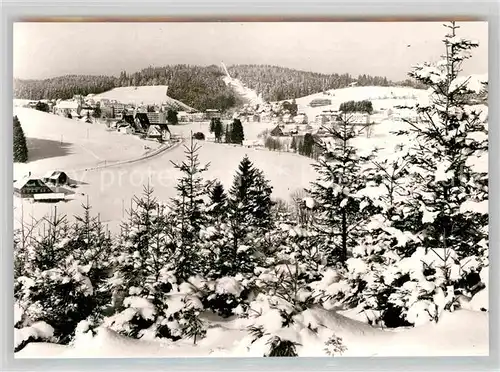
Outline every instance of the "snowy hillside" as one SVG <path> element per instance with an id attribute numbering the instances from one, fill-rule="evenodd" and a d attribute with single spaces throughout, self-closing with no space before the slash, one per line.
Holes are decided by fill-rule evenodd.
<path id="1" fill-rule="evenodd" d="M 49 170 L 59 169 L 67 171 L 74 171 L 103 165 L 119 161 L 137 158 L 145 155 L 144 145 L 154 148 L 158 147 L 159 143 L 141 140 L 136 136 L 126 135 L 113 131 L 107 131 L 105 125 L 96 123 L 89 124 L 77 119 L 69 119 L 64 117 L 26 108 L 16 107 L 13 112 L 19 118 L 26 136 L 29 150 L 29 162 L 25 164 L 15 164 L 14 169 L 15 178 L 30 172 L 34 175 L 42 175 Z"/>
<path id="2" fill-rule="evenodd" d="M 234 89 L 235 92 L 240 95 L 243 100 L 252 105 L 263 104 L 264 102 L 261 95 L 254 90 L 245 86 L 241 81 L 235 78 L 232 78 L 226 75 L 223 79 L 226 84 Z"/>
<path id="3" fill-rule="evenodd" d="M 455 36 L 460 27 L 450 21 L 443 42 L 442 61 L 415 65 L 407 75 L 428 90 L 394 87 L 350 87 L 297 98 L 298 111 L 307 114 L 310 127 L 304 117 L 294 118 L 310 131 L 329 121 L 322 131 L 284 138 L 290 145 L 279 143 L 281 125 L 266 139 L 262 131 L 272 128 L 271 122 L 247 123 L 212 120 L 212 134 L 207 123 L 194 122 L 168 126 L 175 139 L 145 156 L 142 141 L 133 136 L 107 132 L 105 127 L 16 107 L 13 124 L 15 160 L 26 164 L 14 164 L 16 173 L 28 170 L 39 176 L 47 169 L 62 169 L 76 182 L 67 186 L 62 173 L 48 179 L 51 190 L 38 179 L 15 182 L 13 247 L 14 297 L 14 351 L 16 358 L 149 357 L 402 357 L 489 356 L 489 270 L 489 142 L 488 85 L 483 78 L 461 76 L 460 67 L 478 43 Z M 360 119 L 354 124 L 344 114 L 315 120 L 316 112 L 338 109 L 343 102 L 370 100 L 375 112 L 369 125 Z M 160 103 L 167 87 L 129 88 L 104 93 L 119 101 Z M 229 85 L 254 104 L 261 97 L 230 76 L 223 63 Z M 364 101 L 342 106 L 343 114 L 372 109 Z M 133 155 L 135 160 L 100 166 Z M 264 110 L 280 110 L 279 105 L 265 105 Z M 251 146 L 259 139 L 265 146 Z M 28 150 L 22 128 L 28 138 Z"/>
<path id="4" fill-rule="evenodd" d="M 178 110 L 188 111 L 193 109 L 185 104 L 168 96 L 167 94 L 168 90 L 168 86 L 130 86 L 128 87 L 119 87 L 103 93 L 96 95 L 92 98 L 97 99 L 103 98 L 106 99 L 115 100 L 121 103 L 128 104 L 133 104 L 137 105 L 142 104 L 149 105 L 166 103 L 166 104 L 178 107 Z"/>
<path id="5" fill-rule="evenodd" d="M 299 113 L 305 113 L 312 121 L 315 116 L 326 110 L 337 111 L 342 103 L 353 100 L 356 101 L 368 100 L 372 102 L 375 111 L 386 110 L 398 105 L 414 105 L 418 100 L 429 95 L 428 91 L 405 87 L 385 87 L 368 86 L 364 87 L 352 87 L 340 89 L 330 90 L 326 92 L 322 92 L 296 99 Z M 323 99 L 332 101 L 330 105 L 315 107 L 311 107 L 310 102 L 316 99 Z"/>

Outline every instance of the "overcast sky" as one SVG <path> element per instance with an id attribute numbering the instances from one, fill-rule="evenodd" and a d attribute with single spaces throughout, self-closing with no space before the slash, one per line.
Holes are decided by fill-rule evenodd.
<path id="1" fill-rule="evenodd" d="M 14 78 L 44 78 L 68 74 L 98 74 L 117 75 L 123 70 L 134 72 L 150 65 L 161 66 L 180 63 L 202 65 L 219 64 L 222 60 L 227 64 L 269 64 L 323 73 L 336 73 L 365 74 L 385 76 L 392 80 L 404 80 L 412 64 L 436 60 L 443 52 L 442 38 L 446 31 L 441 22 L 405 22 L 365 23 L 330 22 L 326 23 L 18 23 L 14 24 L 13 57 Z M 477 40 L 480 44 L 464 67 L 464 73 L 488 73 L 488 28 L 486 22 L 461 22 L 458 35 Z"/>

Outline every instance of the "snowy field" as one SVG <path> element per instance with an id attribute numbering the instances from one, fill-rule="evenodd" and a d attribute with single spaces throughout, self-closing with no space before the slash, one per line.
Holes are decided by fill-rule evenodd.
<path id="1" fill-rule="evenodd" d="M 64 170 L 70 178 L 81 183 L 65 203 L 57 203 L 58 211 L 71 216 L 80 212 L 82 203 L 89 197 L 90 203 L 94 205 L 94 212 L 101 214 L 102 220 L 108 223 L 111 230 L 115 230 L 129 205 L 131 199 L 142 192 L 144 184 L 150 183 L 155 189 L 155 195 L 161 200 L 167 200 L 175 194 L 175 185 L 178 174 L 170 161 L 180 163 L 185 157 L 183 145 L 178 145 L 152 158 L 132 164 L 114 166 L 103 169 L 94 169 L 114 162 L 139 158 L 145 154 L 144 145 L 154 148 L 159 143 L 141 140 L 136 136 L 107 131 L 104 125 L 86 123 L 26 108 L 15 108 L 15 114 L 19 117 L 27 137 L 30 151 L 30 161 L 26 164 L 14 164 L 14 178 L 21 177 L 29 172 L 34 176 L 43 176 L 48 170 Z M 309 186 L 309 182 L 316 178 L 309 159 L 298 155 L 286 153 L 274 153 L 236 145 L 217 144 L 207 141 L 201 142 L 200 159 L 202 163 L 210 163 L 209 171 L 205 173 L 206 180 L 219 179 L 227 188 L 231 185 L 233 176 L 241 159 L 246 155 L 260 168 L 271 182 L 274 197 L 288 199 L 295 190 Z M 35 203 L 14 196 L 14 216 L 17 223 L 21 220 L 21 215 L 39 218 L 51 213 L 55 204 Z M 173 134 L 189 139 L 191 132 L 202 131 L 208 138 L 213 137 L 209 132 L 209 122 L 204 123 L 191 123 L 170 127 Z M 259 133 L 273 126 L 269 123 L 244 123 L 245 139 L 256 140 Z"/>
<path id="2" fill-rule="evenodd" d="M 29 162 L 25 164 L 14 164 L 14 180 L 30 172 L 35 176 L 43 176 L 48 170 L 56 170 L 73 171 L 96 167 L 121 161 L 139 158 L 146 154 L 145 145 L 153 149 L 158 148 L 160 143 L 142 140 L 136 136 L 122 134 L 115 131 L 107 131 L 104 124 L 89 124 L 79 120 L 67 118 L 27 108 L 15 107 L 14 111 L 21 123 L 26 137 L 29 150 Z"/>
<path id="3" fill-rule="evenodd" d="M 149 104 L 149 105 L 165 103 L 175 105 L 184 110 L 189 110 L 192 108 L 179 101 L 167 96 L 168 86 L 160 86 L 142 86 L 136 87 L 132 86 L 128 87 L 121 87 L 115 88 L 103 93 L 95 95 L 94 99 L 103 99 L 115 100 L 121 103 L 138 105 L 141 104 Z"/>
<path id="4" fill-rule="evenodd" d="M 58 211 L 72 215 L 79 213 L 81 204 L 88 196 L 95 213 L 99 212 L 103 221 L 108 222 L 111 230 L 115 230 L 123 214 L 123 208 L 127 209 L 133 196 L 141 194 L 143 190 L 143 185 L 149 183 L 155 190 L 155 196 L 162 200 L 166 201 L 175 195 L 175 185 L 179 174 L 174 168 L 170 161 L 178 163 L 183 161 L 185 157 L 183 146 L 175 146 L 160 155 L 142 162 L 121 166 L 85 171 L 68 172 L 69 177 L 85 183 L 77 188 L 77 194 L 69 197 L 76 199 L 62 203 L 58 203 Z M 202 146 L 199 154 L 200 162 L 210 164 L 209 170 L 205 174 L 206 180 L 219 179 L 228 189 L 231 184 L 239 163 L 246 154 L 256 167 L 262 170 L 273 186 L 273 197 L 288 199 L 291 193 L 298 189 L 309 186 L 309 182 L 315 178 L 315 173 L 311 166 L 311 160 L 305 157 L 288 153 L 278 153 L 252 149 L 235 145 L 216 144 L 209 142 L 199 142 Z M 15 214 L 18 220 L 24 203 L 24 213 L 32 214 L 37 218 L 48 214 L 53 208 L 53 204 L 37 204 L 15 197 L 14 203 L 17 208 Z"/>
<path id="5" fill-rule="evenodd" d="M 57 204 L 58 212 L 71 216 L 81 212 L 81 205 L 88 197 L 95 213 L 99 214 L 112 231 L 116 232 L 132 197 L 141 193 L 144 184 L 149 183 L 155 190 L 155 196 L 160 200 L 166 201 L 175 194 L 175 184 L 179 175 L 170 161 L 178 163 L 185 159 L 183 146 L 175 146 L 159 155 L 141 162 L 102 169 L 84 169 L 101 164 L 102 160 L 115 161 L 142 156 L 144 142 L 133 136 L 107 132 L 103 126 L 75 121 L 29 109 L 18 108 L 14 111 L 19 117 L 27 136 L 30 149 L 39 142 L 52 141 L 34 148 L 36 158 L 25 165 L 14 164 L 15 175 L 30 169 L 37 176 L 50 169 L 63 169 L 71 178 L 83 182 L 67 202 Z M 341 338 L 347 349 L 342 356 L 489 356 L 488 313 L 479 310 L 487 304 L 487 290 L 483 290 L 461 310 L 444 314 L 437 323 L 429 323 L 412 328 L 382 329 L 369 326 L 363 314 L 353 310 L 339 311 L 312 308 L 298 315 L 298 323 L 321 325 Z M 42 342 L 29 344 L 15 355 L 20 358 L 136 357 L 217 357 L 262 356 L 267 345 L 251 344 L 247 329 L 252 323 L 251 319 L 223 319 L 204 313 L 203 318 L 208 324 L 207 336 L 195 345 L 189 340 L 176 342 L 126 338 L 103 326 L 94 337 L 89 333 L 78 333 L 73 344 L 65 346 Z M 288 199 L 294 191 L 306 187 L 316 178 L 311 159 L 291 153 L 282 153 L 239 146 L 200 141 L 199 158 L 202 164 L 211 163 L 204 179 L 218 179 L 228 188 L 239 163 L 245 154 L 262 171 L 273 187 L 273 197 Z M 375 109 L 388 108 L 401 104 L 412 104 L 411 98 L 387 98 L 391 91 L 397 96 L 414 96 L 428 92 L 405 88 L 361 87 L 333 91 L 335 96 L 314 95 L 297 99 L 299 111 L 306 112 L 309 117 L 314 117 L 312 110 L 324 110 L 328 107 L 312 108 L 306 106 L 313 98 L 330 98 L 336 104 L 343 101 L 372 99 Z M 384 147 L 388 153 L 395 142 L 390 132 L 404 127 L 404 123 L 385 120 L 376 126 L 373 138 L 359 138 L 356 143 L 360 150 L 369 151 L 375 147 Z M 298 351 L 301 356 L 324 356 L 324 339 L 303 331 L 292 335 L 299 344 Z M 38 218 L 51 213 L 54 204 L 34 204 L 14 197 L 15 220 L 20 221 L 21 213 Z M 184 144 L 192 132 L 202 132 L 210 140 L 209 123 L 190 123 L 170 127 L 172 133 L 184 138 Z M 256 140 L 259 133 L 274 126 L 270 123 L 243 123 L 246 141 Z M 33 327 L 22 332 L 45 334 L 46 329 Z M 481 159 L 481 167 L 487 167 L 487 156 Z M 61 137 L 66 147 L 56 146 Z M 20 339 L 27 335 L 17 334 Z"/>
<path id="6" fill-rule="evenodd" d="M 184 138 L 189 138 L 191 133 L 202 132 L 205 136 L 206 139 L 213 139 L 214 135 L 209 131 L 210 122 L 205 122 L 179 123 L 179 125 L 169 126 L 170 129 L 173 134 L 179 135 Z M 248 122 L 242 121 L 242 123 L 244 130 L 245 141 L 254 141 L 258 139 L 258 135 L 267 129 L 272 130 L 277 124 L 270 122 Z M 233 121 L 229 120 L 222 120 L 224 125 L 230 124 Z"/>
<path id="7" fill-rule="evenodd" d="M 365 87 L 353 87 L 329 90 L 326 94 L 322 92 L 302 97 L 296 99 L 299 113 L 304 113 L 308 116 L 309 120 L 313 120 L 315 116 L 326 110 L 331 110 L 335 111 L 339 109 L 341 103 L 353 100 L 355 101 L 370 100 L 375 111 L 383 109 L 389 109 L 399 105 L 414 105 L 420 99 L 428 95 L 428 91 L 406 87 L 385 87 L 367 86 Z M 331 100 L 331 105 L 326 106 L 314 107 L 309 106 L 310 102 L 315 99 L 326 99 Z"/>
<path id="8" fill-rule="evenodd" d="M 410 329 L 384 330 L 375 328 L 331 311 L 313 309 L 307 311 L 307 315 L 311 320 L 322 324 L 344 340 L 347 349 L 341 357 L 379 357 L 458 356 L 489 356 L 488 313 L 465 310 L 460 310 L 453 313 L 444 314 L 439 323 L 431 323 Z M 42 342 L 29 344 L 16 354 L 16 358 L 66 358 L 99 357 L 109 358 L 160 357 L 262 357 L 263 351 L 257 346 L 252 348 L 252 354 L 247 351 L 250 342 L 246 328 L 250 323 L 243 319 L 229 320 L 217 319 L 212 316 L 204 319 L 210 324 L 206 337 L 195 345 L 189 341 L 170 342 L 166 341 L 135 340 L 120 335 L 105 327 L 100 328 L 94 337 L 88 333 L 79 334 L 72 345 L 66 346 Z M 323 352 L 324 345 L 310 334 L 304 332 L 300 340 L 304 346 L 299 348 L 301 355 L 311 357 L 326 356 Z"/>

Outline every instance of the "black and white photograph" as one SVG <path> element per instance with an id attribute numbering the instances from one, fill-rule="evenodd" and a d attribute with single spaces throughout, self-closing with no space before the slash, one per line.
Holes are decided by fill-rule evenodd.
<path id="1" fill-rule="evenodd" d="M 237 22 L 62 20 L 19 21 L 13 24 L 13 181 L 14 273 L 14 358 L 325 357 L 457 357 L 489 355 L 488 68 L 488 22 L 452 18 L 433 21 L 381 21 Z"/>

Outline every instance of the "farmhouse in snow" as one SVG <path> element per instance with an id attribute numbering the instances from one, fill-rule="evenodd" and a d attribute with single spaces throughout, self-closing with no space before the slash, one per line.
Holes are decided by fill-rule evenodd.
<path id="1" fill-rule="evenodd" d="M 21 179 L 14 182 L 14 193 L 20 197 L 25 198 L 32 197 L 36 194 L 48 194 L 53 192 L 42 180 L 34 178 L 26 177 Z"/>
<path id="2" fill-rule="evenodd" d="M 61 171 L 50 171 L 46 173 L 46 174 L 43 178 L 43 180 L 46 184 L 63 185 L 68 183 L 69 179 L 69 178 L 65 172 Z"/>
<path id="3" fill-rule="evenodd" d="M 171 133 L 169 129 L 167 124 L 151 124 L 148 129 L 147 133 L 147 137 L 150 138 L 166 141 L 169 141 L 171 138 Z"/>
<path id="4" fill-rule="evenodd" d="M 270 133 L 271 136 L 275 136 L 277 137 L 282 136 L 284 135 L 283 131 L 280 126 L 281 125 L 277 125 Z"/>

